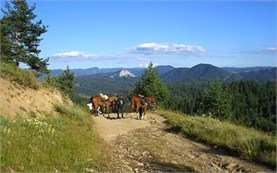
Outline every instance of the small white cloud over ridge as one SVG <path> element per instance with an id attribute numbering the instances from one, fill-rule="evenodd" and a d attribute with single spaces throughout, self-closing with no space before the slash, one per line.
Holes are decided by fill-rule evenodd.
<path id="1" fill-rule="evenodd" d="M 200 46 L 192 45 L 178 44 L 172 43 L 174 44 L 162 43 L 142 43 L 131 50 L 132 53 L 136 53 L 153 54 L 188 54 L 203 53 L 205 52 L 204 48 L 203 48 Z"/>
<path id="2" fill-rule="evenodd" d="M 94 54 L 85 52 L 75 51 L 71 51 L 67 52 L 59 53 L 53 55 L 52 57 L 59 57 L 63 58 L 67 57 L 74 58 L 81 57 L 86 58 L 95 56 Z"/>
<path id="3" fill-rule="evenodd" d="M 277 47 L 267 47 L 269 48 L 265 48 L 264 51 L 269 52 L 277 52 Z"/>

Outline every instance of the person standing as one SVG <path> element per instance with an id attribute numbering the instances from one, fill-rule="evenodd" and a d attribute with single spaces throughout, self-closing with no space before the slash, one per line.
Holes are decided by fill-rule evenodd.
<path id="1" fill-rule="evenodd" d="M 120 111 L 122 115 L 122 119 L 123 117 L 123 108 L 124 104 L 123 97 L 121 96 L 117 98 L 119 99 L 116 100 L 116 106 L 117 118 L 121 118 L 119 116 Z"/>

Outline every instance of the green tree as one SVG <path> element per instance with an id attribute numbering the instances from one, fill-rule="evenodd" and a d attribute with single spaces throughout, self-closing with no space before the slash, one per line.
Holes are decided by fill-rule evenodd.
<path id="1" fill-rule="evenodd" d="M 232 114 L 231 103 L 231 98 L 229 94 L 228 89 L 223 87 L 221 82 L 217 80 L 216 79 L 215 83 L 210 86 L 208 90 L 206 90 L 204 95 L 204 99 L 202 103 L 202 108 L 204 113 L 208 113 L 211 114 L 212 117 L 214 117 L 222 119 L 231 119 Z"/>
<path id="2" fill-rule="evenodd" d="M 141 77 L 141 78 L 135 85 L 134 93 L 137 94 L 142 94 L 146 96 L 154 96 L 159 102 L 162 101 L 166 100 L 168 97 L 168 91 L 167 87 L 164 83 L 160 78 L 157 71 L 153 68 L 153 64 L 151 61 L 148 67 L 144 72 Z"/>
<path id="3" fill-rule="evenodd" d="M 16 64 L 18 67 L 20 62 L 27 64 L 32 69 L 36 70 L 40 72 L 48 72 L 47 67 L 49 59 L 43 59 L 38 56 L 40 52 L 38 48 L 41 40 L 40 36 L 47 31 L 47 26 L 42 25 L 42 20 L 35 20 L 37 16 L 33 12 L 35 9 L 35 5 L 29 7 L 26 0 L 11 0 L 10 4 L 7 0 L 5 3 L 5 10 L 1 9 L 3 13 L 3 17 L 1 19 L 1 61 Z"/>
<path id="4" fill-rule="evenodd" d="M 73 82 L 75 78 L 75 77 L 74 73 L 72 73 L 68 66 L 67 67 L 62 74 L 56 77 L 55 76 L 55 80 L 57 84 L 58 88 L 59 88 L 64 92 L 68 94 L 72 93 L 73 91 L 74 93 L 74 86 Z"/>

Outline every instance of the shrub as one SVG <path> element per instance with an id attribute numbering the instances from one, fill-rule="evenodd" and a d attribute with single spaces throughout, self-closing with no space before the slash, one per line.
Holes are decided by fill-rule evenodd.
<path id="1" fill-rule="evenodd" d="M 14 81 L 20 84 L 21 85 L 35 89 L 38 89 L 39 87 L 40 86 L 38 81 L 37 80 L 36 75 L 32 71 L 25 69 L 21 69 L 16 66 L 11 64 L 1 63 L 0 74 L 3 77 L 8 76 L 10 80 Z"/>

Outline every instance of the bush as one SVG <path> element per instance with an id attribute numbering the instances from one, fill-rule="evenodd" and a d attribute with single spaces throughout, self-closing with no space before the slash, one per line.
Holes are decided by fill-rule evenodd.
<path id="1" fill-rule="evenodd" d="M 245 127 L 222 121 L 208 117 L 201 117 L 185 116 L 182 114 L 173 113 L 168 111 L 158 111 L 157 113 L 165 117 L 168 123 L 181 132 L 190 136 L 199 138 L 206 143 L 219 146 L 224 147 L 237 152 L 241 156 L 247 159 L 252 160 L 256 160 L 263 163 L 275 168 L 276 160 L 276 137 L 272 135 L 250 128 Z"/>
<path id="2" fill-rule="evenodd" d="M 31 71 L 26 69 L 21 69 L 16 66 L 11 64 L 1 63 L 1 67 L 0 72 L 1 77 L 3 77 L 8 76 L 10 80 L 14 81 L 20 84 L 21 85 L 35 89 L 38 89 L 40 86 L 35 74 Z"/>
<path id="3" fill-rule="evenodd" d="M 62 115 L 66 117 L 73 118 L 71 119 L 83 120 L 84 116 L 84 112 L 79 108 L 62 104 L 59 103 L 54 105 L 54 109 Z"/>

